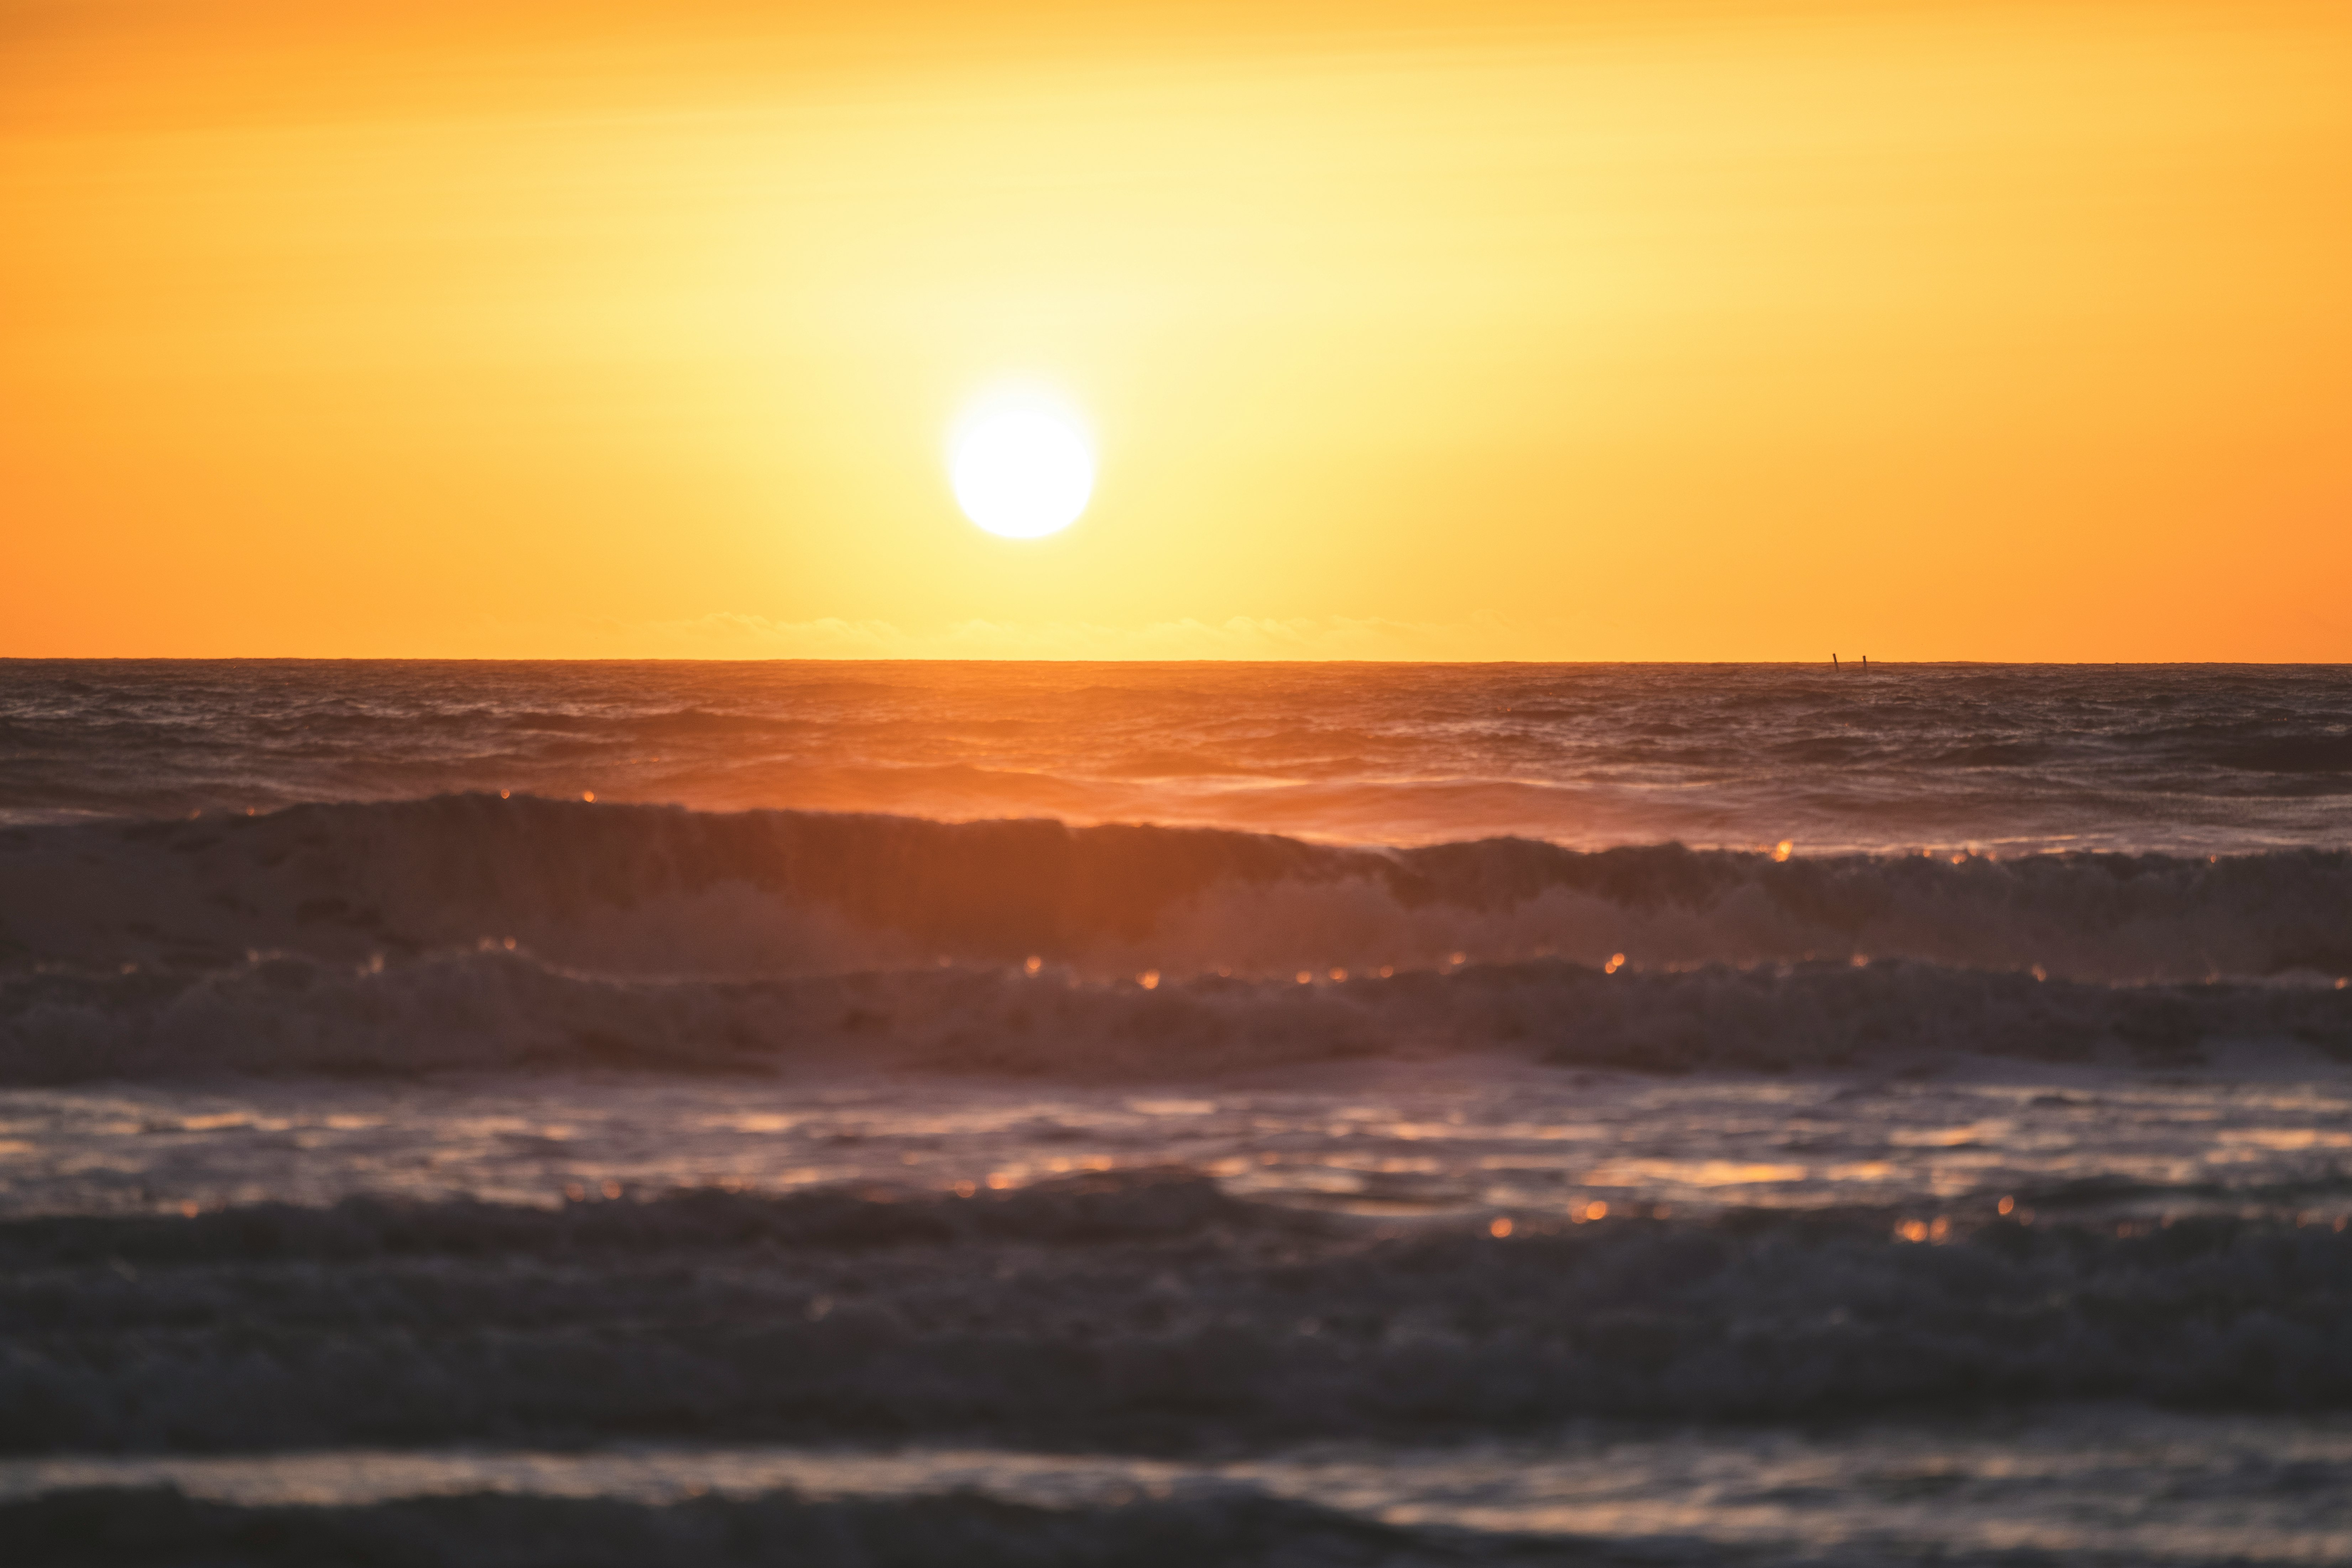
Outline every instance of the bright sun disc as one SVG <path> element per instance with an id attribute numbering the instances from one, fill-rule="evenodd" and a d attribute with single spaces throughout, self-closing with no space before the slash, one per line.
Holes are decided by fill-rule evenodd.
<path id="1" fill-rule="evenodd" d="M 1070 426 L 1049 415 L 1026 409 L 992 415 L 973 426 L 959 443 L 951 465 L 953 489 L 963 512 L 982 529 L 1006 538 L 1033 538 L 1053 533 L 1071 524 L 1086 508 L 1094 482 L 1093 460 L 1085 445 Z"/>

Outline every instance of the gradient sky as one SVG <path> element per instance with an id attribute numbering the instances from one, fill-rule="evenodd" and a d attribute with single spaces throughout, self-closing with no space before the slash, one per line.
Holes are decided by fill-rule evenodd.
<path id="1" fill-rule="evenodd" d="M 996 655 L 1654 658 L 2352 659 L 2352 5 L 970 5 L 121 4 L 0 3 L 0 655 L 479 656 Z M 958 411 L 1010 378 L 1051 385 L 1092 423 L 1101 470 L 1094 506 L 1066 534 L 1024 542 L 982 535 L 956 511 L 942 458 Z"/>

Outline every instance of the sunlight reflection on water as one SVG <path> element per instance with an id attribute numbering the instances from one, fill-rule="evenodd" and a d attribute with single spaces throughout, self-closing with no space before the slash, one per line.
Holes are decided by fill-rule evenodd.
<path id="1" fill-rule="evenodd" d="M 1456 1064 L 1321 1079 L 1311 1074 L 1195 1095 L 914 1079 L 794 1082 L 580 1078 L 380 1084 L 333 1081 L 25 1089 L 0 1092 L 0 1214 L 153 1211 L 267 1200 L 317 1204 L 363 1192 L 546 1205 L 611 1182 L 635 1193 L 708 1184 L 758 1191 L 857 1180 L 946 1190 L 965 1180 L 1002 1186 L 1073 1172 L 1171 1163 L 1210 1171 L 1236 1196 L 1378 1213 L 1463 1214 L 1506 1203 L 1526 1212 L 1574 1216 L 1598 1200 L 1632 1214 L 1663 1204 L 1686 1214 L 1735 1205 L 1986 1207 L 2013 1193 L 2072 1194 L 2107 1211 L 2163 1215 L 2257 1205 L 2330 1216 L 2352 1206 L 2341 1151 L 2352 1146 L 2352 1095 L 2343 1084 L 2042 1071 L 1913 1082 L 1643 1077 Z"/>

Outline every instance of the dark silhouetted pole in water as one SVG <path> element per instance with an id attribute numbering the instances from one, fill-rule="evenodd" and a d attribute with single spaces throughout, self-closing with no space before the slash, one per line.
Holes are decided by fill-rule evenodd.
<path id="1" fill-rule="evenodd" d="M 1837 656 L 1832 653 L 1832 665 L 1834 670 L 1840 668 L 1838 662 Z"/>

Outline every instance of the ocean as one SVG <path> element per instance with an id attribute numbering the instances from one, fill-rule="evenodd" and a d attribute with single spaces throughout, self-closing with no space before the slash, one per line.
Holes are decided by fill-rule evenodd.
<path id="1" fill-rule="evenodd" d="M 1817 667 L 0 661 L 0 1539 L 19 1563 L 2315 1563 L 2352 1555 L 2352 668 Z"/>

